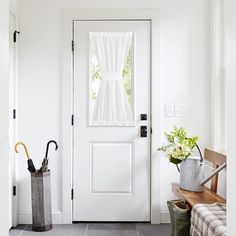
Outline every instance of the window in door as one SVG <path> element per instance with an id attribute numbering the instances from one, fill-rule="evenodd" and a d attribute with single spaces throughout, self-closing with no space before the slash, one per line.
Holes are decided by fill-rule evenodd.
<path id="1" fill-rule="evenodd" d="M 89 35 L 90 44 L 89 49 L 89 85 L 90 89 L 89 98 L 90 109 L 89 113 L 89 126 L 135 126 L 134 111 L 134 75 L 133 71 L 134 57 L 133 36 L 133 32 L 90 32 Z"/>

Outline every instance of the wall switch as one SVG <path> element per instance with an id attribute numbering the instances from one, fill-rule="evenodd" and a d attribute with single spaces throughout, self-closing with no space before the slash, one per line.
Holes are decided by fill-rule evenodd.
<path id="1" fill-rule="evenodd" d="M 184 105 L 178 104 L 176 106 L 175 104 L 174 111 L 174 116 L 177 117 L 183 117 L 185 112 L 185 108 Z"/>
<path id="2" fill-rule="evenodd" d="M 165 105 L 165 117 L 173 117 L 174 115 L 174 106 L 172 105 Z"/>

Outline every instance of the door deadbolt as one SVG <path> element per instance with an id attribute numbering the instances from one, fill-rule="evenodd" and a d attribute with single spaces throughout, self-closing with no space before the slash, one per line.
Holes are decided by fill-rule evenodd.
<path id="1" fill-rule="evenodd" d="M 140 114 L 140 120 L 147 120 L 147 114 Z"/>

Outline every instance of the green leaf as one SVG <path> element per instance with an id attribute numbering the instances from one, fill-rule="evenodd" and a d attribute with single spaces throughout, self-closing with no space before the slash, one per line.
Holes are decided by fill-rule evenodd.
<path id="1" fill-rule="evenodd" d="M 180 164 L 182 160 L 177 159 L 173 158 L 170 158 L 169 161 L 174 164 Z"/>

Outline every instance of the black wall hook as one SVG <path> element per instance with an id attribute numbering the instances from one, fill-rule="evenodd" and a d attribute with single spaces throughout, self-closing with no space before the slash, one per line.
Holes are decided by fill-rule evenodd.
<path id="1" fill-rule="evenodd" d="M 13 42 L 15 43 L 17 38 L 17 34 L 20 34 L 20 31 L 16 31 L 16 29 L 13 34 Z"/>

